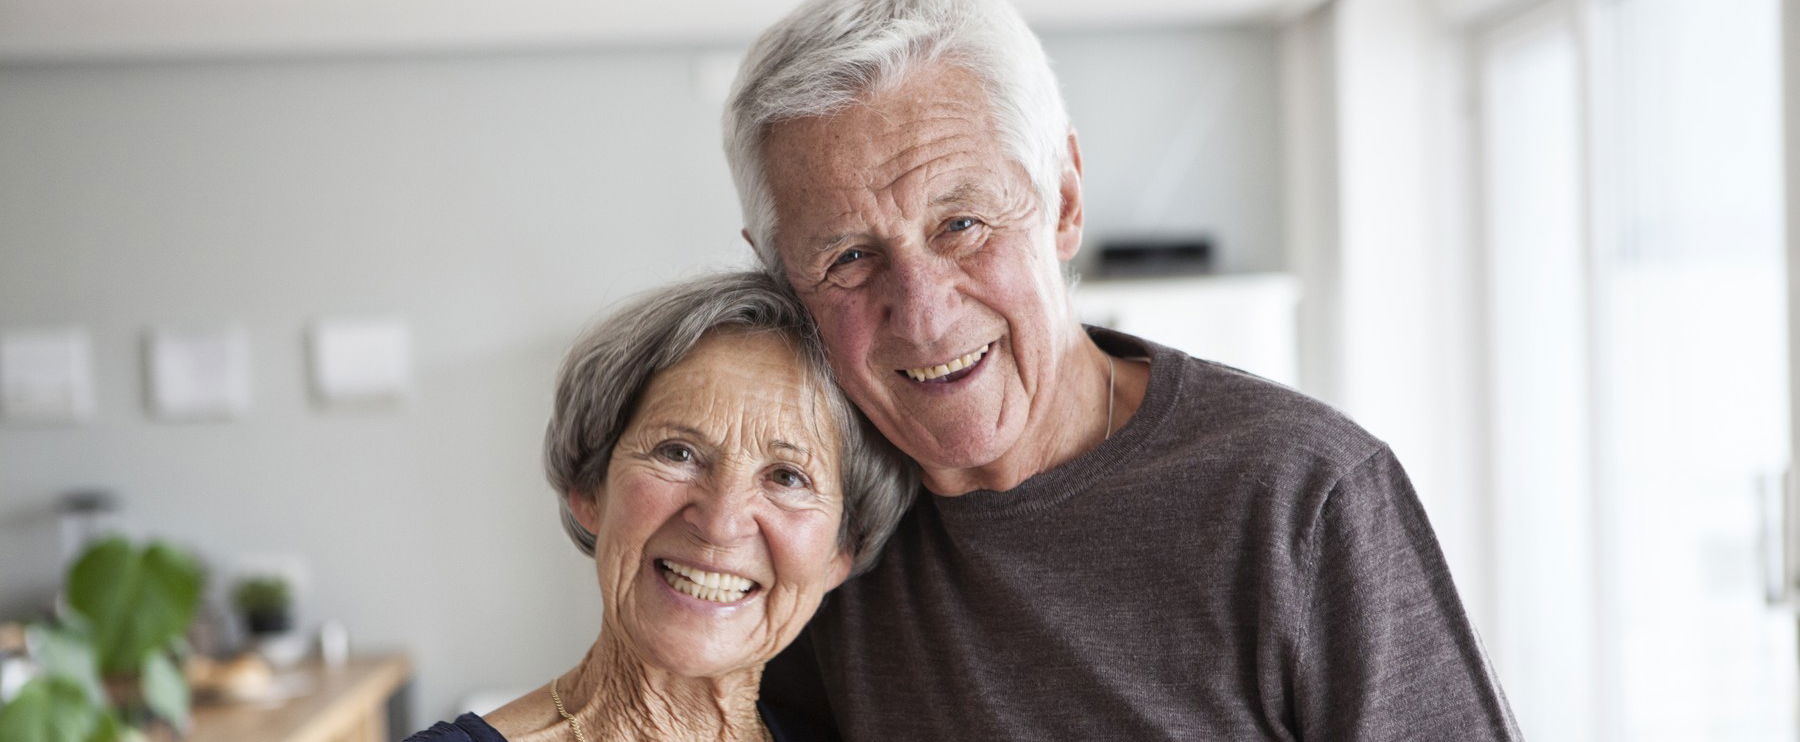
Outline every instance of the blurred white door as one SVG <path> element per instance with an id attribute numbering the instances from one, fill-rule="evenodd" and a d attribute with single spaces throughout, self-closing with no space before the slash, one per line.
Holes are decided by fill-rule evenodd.
<path id="1" fill-rule="evenodd" d="M 1601 611 L 1595 564 L 1591 388 L 1590 384 L 1578 42 L 1566 12 L 1554 6 L 1492 30 L 1480 44 L 1481 117 L 1485 239 L 1486 313 L 1492 372 L 1488 380 L 1493 536 L 1498 563 L 1492 652 L 1524 732 L 1531 739 L 1593 739 L 1595 731 L 1597 621 Z"/>
<path id="2" fill-rule="evenodd" d="M 1779 516 L 1778 480 L 1789 450 L 1786 290 L 1784 263 L 1779 0 L 1572 0 L 1551 3 L 1486 27 L 1475 38 L 1491 466 L 1499 611 L 1489 642 L 1525 734 L 1533 740 L 1797 740 L 1795 620 L 1790 608 L 1770 604 L 1770 519 Z"/>

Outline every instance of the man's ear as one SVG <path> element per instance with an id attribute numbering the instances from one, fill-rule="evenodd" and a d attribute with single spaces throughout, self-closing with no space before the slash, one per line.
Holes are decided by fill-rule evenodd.
<path id="1" fill-rule="evenodd" d="M 1081 184 L 1082 162 L 1076 133 L 1071 127 L 1067 139 L 1067 158 L 1059 178 L 1060 209 L 1056 225 L 1057 260 L 1067 263 L 1080 251 L 1084 219 Z"/>
<path id="2" fill-rule="evenodd" d="M 753 251 L 757 249 L 756 243 L 746 228 L 740 229 L 740 234 L 746 243 L 750 245 Z"/>
<path id="3" fill-rule="evenodd" d="M 574 516 L 577 522 L 590 533 L 599 533 L 598 492 L 592 493 L 570 492 L 565 497 L 569 510 Z"/>

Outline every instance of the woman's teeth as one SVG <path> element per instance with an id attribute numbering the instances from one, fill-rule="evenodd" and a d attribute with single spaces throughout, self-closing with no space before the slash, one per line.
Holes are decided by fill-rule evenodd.
<path id="1" fill-rule="evenodd" d="M 987 353 L 991 345 L 984 346 L 977 350 L 942 364 L 927 367 L 904 369 L 903 373 L 916 381 L 928 381 L 936 379 L 974 365 Z"/>
<path id="2" fill-rule="evenodd" d="M 720 603 L 732 603 L 742 599 L 756 584 L 752 581 L 743 577 L 726 573 L 710 572 L 689 567 L 658 559 L 659 572 L 670 586 L 678 591 L 701 600 Z"/>

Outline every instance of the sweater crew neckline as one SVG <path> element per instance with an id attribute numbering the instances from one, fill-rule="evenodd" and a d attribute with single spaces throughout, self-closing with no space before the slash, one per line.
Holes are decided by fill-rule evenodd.
<path id="1" fill-rule="evenodd" d="M 1116 358 L 1149 358 L 1150 374 L 1145 394 L 1136 412 L 1123 425 L 1099 445 L 1051 469 L 1033 475 L 1010 490 L 978 489 L 958 496 L 945 496 L 927 492 L 930 502 L 946 521 L 981 520 L 1027 516 L 1052 510 L 1073 497 L 1093 489 L 1093 481 L 1107 475 L 1145 445 L 1160 429 L 1183 395 L 1182 352 L 1120 332 L 1092 326 L 1084 326 L 1089 335 L 1104 352 Z"/>

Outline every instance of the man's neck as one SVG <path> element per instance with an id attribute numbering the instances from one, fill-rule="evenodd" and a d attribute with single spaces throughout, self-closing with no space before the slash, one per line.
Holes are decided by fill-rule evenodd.
<path id="1" fill-rule="evenodd" d="M 1112 433 L 1123 427 L 1140 406 L 1148 384 L 1148 366 L 1139 362 L 1111 358 L 1078 326 L 1062 365 L 1065 375 L 1034 399 L 1024 429 L 1013 448 L 991 463 L 972 468 L 940 468 L 921 463 L 922 481 L 929 490 L 942 496 L 956 496 L 979 490 L 1006 491 L 1014 488 L 1036 474 L 1055 468 L 1099 446 Z"/>

